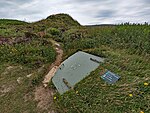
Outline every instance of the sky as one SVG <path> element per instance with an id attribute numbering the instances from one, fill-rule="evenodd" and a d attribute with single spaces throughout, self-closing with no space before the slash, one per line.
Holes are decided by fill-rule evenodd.
<path id="1" fill-rule="evenodd" d="M 128 22 L 135 23 L 142 23 L 146 22 L 150 23 L 150 0 L 0 0 L 0 18 L 15 19 L 31 22 L 37 21 L 43 19 L 44 19 L 50 15 L 54 14 L 63 13 L 69 14 L 71 16 L 81 24 L 83 25 L 100 24 L 115 24 Z"/>

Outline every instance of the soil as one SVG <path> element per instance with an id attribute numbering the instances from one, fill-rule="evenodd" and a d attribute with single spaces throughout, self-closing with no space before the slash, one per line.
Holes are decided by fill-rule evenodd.
<path id="1" fill-rule="evenodd" d="M 7 86 L 9 85 L 3 85 L 1 86 L 0 87 L 0 97 L 1 97 L 8 93 L 14 89 L 13 85 Z"/>
<path id="2" fill-rule="evenodd" d="M 12 44 L 12 39 L 8 38 L 7 38 L 0 36 L 0 45 L 3 44 Z"/>
<path id="3" fill-rule="evenodd" d="M 0 45 L 7 44 L 11 45 L 20 43 L 24 43 L 27 42 L 25 43 L 30 42 L 32 41 L 32 38 L 28 37 L 29 38 L 23 37 L 18 37 L 14 39 L 9 37 L 4 37 L 0 36 Z"/>
<path id="4" fill-rule="evenodd" d="M 36 87 L 35 92 L 35 100 L 39 102 L 38 103 L 37 108 L 39 109 L 46 110 L 52 105 L 53 101 L 53 90 L 48 88 L 42 87 L 44 86 L 38 86 L 40 87 Z"/>
<path id="5" fill-rule="evenodd" d="M 55 62 L 50 65 L 49 69 L 50 71 L 49 72 L 45 77 L 43 83 L 46 88 L 51 79 L 54 75 L 62 61 L 63 54 L 63 50 L 61 49 L 60 44 L 59 44 L 55 41 L 54 40 L 50 40 L 52 43 L 55 50 L 57 54 Z"/>

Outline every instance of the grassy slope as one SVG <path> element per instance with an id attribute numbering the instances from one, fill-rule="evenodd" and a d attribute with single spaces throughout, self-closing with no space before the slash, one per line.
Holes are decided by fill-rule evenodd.
<path id="1" fill-rule="evenodd" d="M 14 20 L 4 19 L 0 19 L 0 36 L 11 37 L 15 37 L 22 36 L 23 35 L 25 30 L 26 30 L 25 27 L 26 25 L 27 27 L 28 23 L 22 21 Z"/>
<path id="2" fill-rule="evenodd" d="M 75 86 L 75 91 L 71 91 L 61 96 L 57 95 L 58 99 L 55 103 L 59 106 L 58 109 L 62 109 L 58 112 L 65 112 L 74 113 L 78 112 L 89 113 L 97 113 L 101 112 L 106 113 L 125 113 L 123 112 L 132 113 L 138 113 L 141 111 L 148 113 L 150 112 L 150 96 L 149 98 L 150 90 L 150 86 L 144 86 L 144 81 L 149 83 L 150 79 L 150 54 L 149 56 L 150 50 L 150 40 L 149 42 L 150 36 L 150 26 L 146 25 L 120 25 L 122 26 L 104 27 L 99 27 L 87 28 L 87 27 L 80 29 L 72 29 L 67 31 L 64 35 L 62 41 L 64 43 L 64 47 L 66 54 L 65 58 L 69 56 L 78 50 L 82 50 L 106 58 L 106 62 L 100 66 L 97 70 L 91 73 L 90 76 L 85 79 Z M 109 85 L 104 82 L 100 77 L 100 76 L 104 69 L 107 70 L 107 69 L 121 76 L 121 79 L 117 83 L 113 85 Z M 133 94 L 133 97 L 130 97 L 129 94 Z M 78 92 L 76 95 L 76 90 Z"/>
<path id="3" fill-rule="evenodd" d="M 72 113 L 73 112 L 83 112 L 89 113 L 93 112 L 97 113 L 101 112 L 108 113 L 120 113 L 127 112 L 136 113 L 141 111 L 139 110 L 142 110 L 148 113 L 150 108 L 149 106 L 150 102 L 149 94 L 150 92 L 150 87 L 148 86 L 144 86 L 143 84 L 144 82 L 148 82 L 150 81 L 149 72 L 150 66 L 149 57 L 142 57 L 135 55 L 130 55 L 123 51 L 118 49 L 116 50 L 104 47 L 105 50 L 104 54 L 107 55 L 107 59 L 106 63 L 102 65 L 95 71 L 90 74 L 90 76 L 85 79 L 75 86 L 75 91 L 72 91 L 71 91 L 64 95 L 63 95 L 58 99 L 57 103 L 64 111 Z M 111 71 L 121 76 L 121 78 L 117 83 L 113 85 L 109 85 L 105 83 L 104 82 L 100 77 L 100 73 L 103 72 L 103 68 Z M 133 97 L 129 97 L 129 94 L 133 94 Z M 78 90 L 78 95 L 74 92 Z M 103 48 L 99 48 L 100 51 Z M 94 53 L 96 52 L 91 52 Z"/>
<path id="4" fill-rule="evenodd" d="M 24 23 L 16 21 L 11 22 L 6 20 L 6 22 L 0 22 L 0 30 L 0 35 L 2 36 L 15 38 L 24 36 L 25 31 L 26 32 L 36 33 L 41 32 L 46 32 L 43 39 L 35 38 L 29 43 L 18 44 L 11 46 L 0 46 L 1 59 L 0 72 L 0 104 L 0 108 L 2 108 L 3 112 L 14 113 L 26 111 L 27 112 L 37 112 L 36 107 L 37 103 L 34 99 L 34 90 L 36 85 L 38 85 L 43 78 L 43 76 L 47 70 L 47 66 L 44 68 L 39 68 L 43 65 L 45 65 L 49 62 L 53 62 L 55 54 L 53 50 L 49 44 L 44 45 L 45 40 L 50 37 L 54 38 L 54 39 L 63 43 L 64 47 L 65 54 L 64 59 L 80 49 L 81 50 L 106 58 L 106 62 L 102 65 L 88 77 L 75 86 L 75 90 L 67 93 L 61 96 L 58 94 L 56 94 L 57 98 L 55 102 L 54 106 L 58 106 L 57 107 L 58 112 L 63 112 L 77 113 L 75 112 L 97 113 L 101 112 L 108 113 L 121 113 L 125 112 L 136 113 L 141 111 L 149 112 L 150 106 L 150 99 L 149 95 L 150 91 L 150 87 L 142 85 L 145 82 L 149 82 L 150 80 L 149 76 L 150 70 L 150 61 L 149 57 L 150 49 L 150 30 L 149 32 L 150 26 L 148 25 L 128 25 L 114 26 L 86 27 L 80 26 L 78 22 L 74 21 L 70 16 L 63 14 L 53 15 L 45 19 L 38 22 L 32 23 Z M 114 85 L 108 85 L 100 78 L 100 74 L 103 69 L 107 69 L 120 75 L 121 79 Z M 16 81 L 18 77 L 22 77 L 23 81 L 21 85 L 18 85 Z M 26 75 L 30 74 L 32 72 L 34 76 L 27 78 Z M 38 59 L 42 60 L 40 67 L 36 66 L 39 64 Z M 11 65 L 13 65 L 12 69 L 7 68 Z M 129 94 L 133 94 L 133 97 L 129 97 Z M 45 54 L 41 53 L 40 50 L 43 50 Z M 1 92 L 6 90 L 5 95 Z M 27 101 L 23 98 L 27 97 Z M 26 62 L 30 60 L 32 62 Z M 77 95 L 75 91 L 78 91 Z M 27 54 L 22 54 L 23 53 L 29 53 Z M 51 52 L 51 55 L 48 53 Z M 10 91 L 7 89 L 11 89 Z M 10 61 L 7 63 L 5 62 Z"/>
<path id="5" fill-rule="evenodd" d="M 51 43 L 47 43 L 46 45 L 43 44 L 43 40 L 38 39 L 34 39 L 29 43 L 24 43 L 12 45 L 6 45 L 0 46 L 0 63 L 1 61 L 0 68 L 0 103 L 1 113 L 18 113 L 26 111 L 27 112 L 37 113 L 38 109 L 36 109 L 37 103 L 34 99 L 34 91 L 36 86 L 41 83 L 45 74 L 47 73 L 48 65 L 52 63 L 55 59 L 56 54 L 51 45 Z M 17 81 L 20 77 L 21 82 L 19 85 Z M 32 74 L 33 75 L 29 78 L 26 76 L 30 74 Z"/>
<path id="6" fill-rule="evenodd" d="M 37 103 L 34 99 L 34 92 L 36 85 L 40 84 L 42 80 L 44 75 L 47 73 L 48 65 L 50 65 L 55 59 L 56 54 L 52 47 L 50 42 L 46 39 L 42 39 L 38 38 L 38 36 L 34 37 L 30 36 L 31 40 L 26 42 L 22 42 L 17 44 L 10 45 L 4 44 L 6 45 L 0 45 L 0 80 L 0 109 L 1 107 L 0 113 L 16 113 L 25 112 L 36 113 L 40 110 L 37 109 Z M 29 37 L 24 37 L 24 33 L 27 31 L 28 25 L 28 24 L 23 22 L 17 21 L 5 20 L 1 20 L 0 22 L 0 26 L 1 30 L 0 35 L 3 37 L 11 37 L 15 38 L 20 37 L 27 38 Z M 21 78 L 22 83 L 18 85 L 17 80 L 19 78 Z M 26 76 L 32 73 L 32 77 L 28 78 Z M 15 31 L 19 28 L 18 32 Z"/>
<path id="7" fill-rule="evenodd" d="M 49 19 L 42 20 L 38 22 L 32 23 L 28 23 L 20 21 L 15 20 L 1 19 L 0 22 L 0 40 L 4 40 L 4 38 L 10 39 L 9 40 L 9 42 L 14 41 L 19 42 L 17 43 L 11 44 L 7 44 L 7 39 L 5 44 L 0 45 L 0 100 L 0 109 L 1 107 L 0 113 L 18 113 L 22 112 L 33 113 L 42 112 L 40 113 L 46 112 L 48 112 L 37 108 L 37 101 L 35 101 L 35 97 L 34 91 L 35 93 L 35 87 L 36 87 L 42 83 L 43 78 L 46 74 L 48 70 L 48 66 L 53 62 L 54 62 L 56 55 L 56 53 L 52 47 L 52 45 L 47 38 L 54 37 L 58 36 L 58 32 L 61 33 L 65 30 L 72 26 L 79 26 L 78 22 L 74 22 L 72 18 L 68 15 L 60 14 L 61 15 L 57 15 L 57 22 L 53 21 L 56 20 L 54 15 L 49 17 L 47 18 Z M 38 32 L 39 32 L 43 31 L 49 31 L 45 37 L 41 38 L 38 36 Z M 66 23 L 66 19 L 70 20 L 70 25 Z M 22 83 L 18 84 L 17 80 L 20 79 L 21 82 Z M 28 74 L 32 74 L 32 76 L 28 78 L 27 75 L 30 75 Z M 54 26 L 56 24 L 57 26 L 60 22 L 60 24 L 58 27 Z M 64 30 L 61 28 L 65 28 Z M 54 36 L 50 35 L 53 34 Z"/>

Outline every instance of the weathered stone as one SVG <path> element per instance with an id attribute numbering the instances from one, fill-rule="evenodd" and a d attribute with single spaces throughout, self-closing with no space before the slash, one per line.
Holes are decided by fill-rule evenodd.
<path id="1" fill-rule="evenodd" d="M 21 84 L 23 79 L 24 78 L 20 77 L 17 79 L 18 84 Z"/>
<path id="2" fill-rule="evenodd" d="M 30 74 L 26 76 L 28 77 L 26 78 L 30 78 L 33 74 Z"/>
<path id="3" fill-rule="evenodd" d="M 44 82 L 43 80 L 44 87 L 48 87 L 47 86 L 51 79 L 54 75 L 58 68 L 58 66 L 54 66 L 45 77 Z"/>

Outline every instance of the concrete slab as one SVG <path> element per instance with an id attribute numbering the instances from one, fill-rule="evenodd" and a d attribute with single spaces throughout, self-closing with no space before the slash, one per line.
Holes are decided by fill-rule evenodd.
<path id="1" fill-rule="evenodd" d="M 104 59 L 97 56 L 96 56 L 83 52 L 80 51 L 71 56 L 63 62 L 56 72 L 52 79 L 52 81 L 60 94 L 62 94 L 69 90 L 70 88 L 74 87 L 74 85 L 90 74 L 90 72 L 95 70 L 100 64 L 104 62 Z"/>

